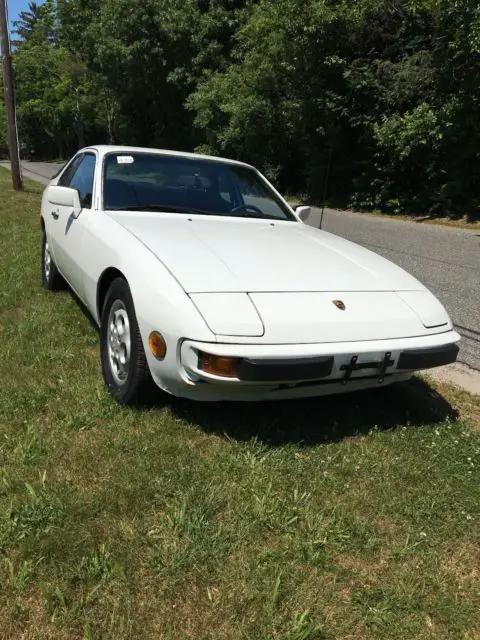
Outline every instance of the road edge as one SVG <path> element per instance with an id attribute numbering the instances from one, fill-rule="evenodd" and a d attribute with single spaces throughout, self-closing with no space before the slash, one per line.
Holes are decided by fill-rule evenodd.
<path id="1" fill-rule="evenodd" d="M 480 372 L 461 363 L 456 363 L 443 367 L 420 372 L 424 376 L 436 382 L 453 385 L 462 389 L 473 395 L 480 395 Z"/>
<path id="2" fill-rule="evenodd" d="M 367 217 L 380 220 L 386 220 L 390 222 L 403 223 L 418 225 L 432 226 L 438 228 L 462 231 L 469 233 L 480 232 L 480 221 L 474 223 L 458 222 L 454 220 L 429 219 L 419 216 L 409 216 L 405 214 L 386 214 L 371 212 L 363 212 L 347 209 L 339 209 L 331 207 L 325 207 L 325 215 L 330 211 L 338 214 L 342 214 Z M 321 207 L 313 205 L 311 208 L 316 214 L 319 221 L 321 213 Z"/>

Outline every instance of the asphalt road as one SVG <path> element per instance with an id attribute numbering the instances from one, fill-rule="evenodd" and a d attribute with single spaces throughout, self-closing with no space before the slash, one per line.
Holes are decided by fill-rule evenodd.
<path id="1" fill-rule="evenodd" d="M 322 227 L 327 231 L 344 237 L 382 255 L 405 269 L 420 280 L 437 295 L 447 309 L 458 331 L 463 337 L 459 361 L 480 372 L 480 233 L 451 228 L 405 221 L 400 221 L 326 209 Z M 62 165 L 50 163 L 23 162 L 24 175 L 45 185 Z M 314 208 L 309 224 L 319 227 L 320 211 Z"/>
<path id="2" fill-rule="evenodd" d="M 39 162 L 22 162 L 22 170 L 23 176 L 31 179 L 46 185 L 49 181 L 64 164 Z M 0 166 L 4 166 L 8 168 L 10 166 L 9 162 L 0 162 Z"/>

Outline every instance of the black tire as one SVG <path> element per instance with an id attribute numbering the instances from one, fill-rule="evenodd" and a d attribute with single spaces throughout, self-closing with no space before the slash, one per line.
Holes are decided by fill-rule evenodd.
<path id="1" fill-rule="evenodd" d="M 102 371 L 106 387 L 121 405 L 130 405 L 138 403 L 149 386 L 149 370 L 137 321 L 132 296 L 127 282 L 122 278 L 117 278 L 112 283 L 106 295 L 102 312 L 100 332 L 100 343 Z M 117 348 L 118 353 L 126 354 L 125 343 L 118 344 L 122 339 L 120 334 L 112 336 L 111 324 L 116 317 L 124 329 L 128 321 L 128 330 L 130 342 L 128 361 L 125 365 L 113 354 Z M 123 381 L 118 381 L 120 376 L 124 376 Z M 115 343 L 109 345 L 111 338 Z"/>
<path id="2" fill-rule="evenodd" d="M 48 239 L 44 230 L 42 235 L 41 256 L 41 277 L 43 286 L 50 291 L 56 291 L 64 289 L 64 282 L 54 262 L 48 247 Z M 49 259 L 46 258 L 48 254 Z"/>

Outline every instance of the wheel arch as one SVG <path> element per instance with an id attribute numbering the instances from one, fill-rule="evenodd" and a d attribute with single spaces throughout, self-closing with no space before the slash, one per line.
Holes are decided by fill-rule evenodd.
<path id="1" fill-rule="evenodd" d="M 113 281 L 118 278 L 122 278 L 128 283 L 128 281 L 124 273 L 117 268 L 113 267 L 109 267 L 104 270 L 99 279 L 97 284 L 96 307 L 97 318 L 100 324 L 103 307 L 108 290 Z"/>

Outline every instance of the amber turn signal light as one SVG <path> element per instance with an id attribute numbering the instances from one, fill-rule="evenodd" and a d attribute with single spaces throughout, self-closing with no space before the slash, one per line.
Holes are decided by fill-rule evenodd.
<path id="1" fill-rule="evenodd" d="M 237 378 L 238 376 L 237 369 L 240 362 L 240 358 L 220 356 L 199 352 L 199 368 L 206 373 L 220 377 L 229 378 Z"/>
<path id="2" fill-rule="evenodd" d="M 166 357 L 167 347 L 165 340 L 159 332 L 155 331 L 150 333 L 149 340 L 149 347 L 153 355 L 158 359 L 162 360 Z"/>

